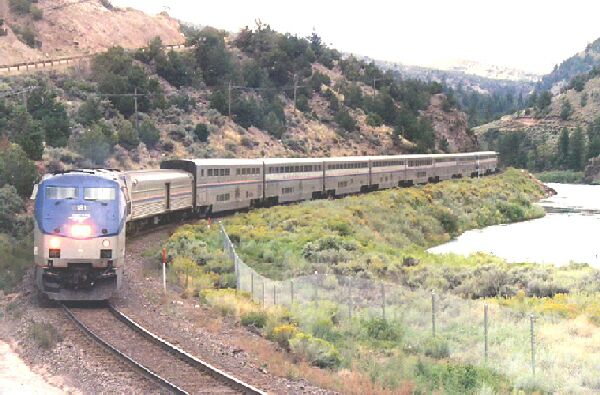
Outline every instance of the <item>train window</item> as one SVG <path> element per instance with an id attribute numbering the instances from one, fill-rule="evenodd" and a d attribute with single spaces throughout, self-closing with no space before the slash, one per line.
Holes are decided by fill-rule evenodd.
<path id="1" fill-rule="evenodd" d="M 236 170 L 236 175 L 240 175 L 241 174 L 241 170 L 242 169 L 238 168 Z"/>
<path id="2" fill-rule="evenodd" d="M 340 181 L 342 182 L 338 182 L 338 188 L 343 188 L 347 187 L 348 183 L 348 181 Z"/>
<path id="3" fill-rule="evenodd" d="M 282 194 L 288 194 L 293 193 L 293 188 L 291 187 L 284 187 L 286 188 L 282 188 Z"/>
<path id="4" fill-rule="evenodd" d="M 45 189 L 45 197 L 48 199 L 73 199 L 77 197 L 77 187 L 65 187 L 47 186 Z"/>
<path id="5" fill-rule="evenodd" d="M 221 202 L 230 200 L 230 194 L 228 193 L 224 194 L 218 194 L 216 200 Z"/>
<path id="6" fill-rule="evenodd" d="M 115 200 L 116 194 L 115 188 L 107 187 L 89 187 L 84 189 L 84 200 Z"/>
<path id="7" fill-rule="evenodd" d="M 247 170 L 248 169 L 244 168 L 242 170 L 242 175 L 247 175 Z"/>
<path id="8" fill-rule="evenodd" d="M 213 170 L 211 169 L 207 169 L 207 176 L 209 176 L 209 177 L 213 175 Z"/>
<path id="9" fill-rule="evenodd" d="M 201 174 L 200 174 L 202 178 L 204 175 L 204 169 L 201 169 Z"/>

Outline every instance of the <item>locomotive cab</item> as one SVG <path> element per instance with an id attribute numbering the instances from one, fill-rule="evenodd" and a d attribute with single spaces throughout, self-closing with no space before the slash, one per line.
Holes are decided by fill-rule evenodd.
<path id="1" fill-rule="evenodd" d="M 126 203 L 121 183 L 115 172 L 103 170 L 81 170 L 45 176 L 36 188 L 35 204 L 34 257 L 36 268 L 36 281 L 39 290 L 51 299 L 58 300 L 106 300 L 120 287 L 123 271 L 125 244 Z"/>

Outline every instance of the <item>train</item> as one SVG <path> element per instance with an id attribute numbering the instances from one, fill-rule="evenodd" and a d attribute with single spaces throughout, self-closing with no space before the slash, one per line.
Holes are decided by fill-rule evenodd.
<path id="1" fill-rule="evenodd" d="M 207 159 L 182 159 L 161 161 L 160 169 L 150 170 L 120 171 L 115 169 L 81 169 L 46 174 L 34 188 L 34 253 L 36 286 L 42 296 L 52 300 L 71 301 L 97 301 L 109 299 L 121 286 L 125 265 L 126 233 L 136 232 L 169 221 L 211 216 L 220 213 L 322 198 L 330 198 L 391 188 L 436 182 L 456 178 L 483 176 L 498 172 L 496 151 L 470 153 L 314 158 Z"/>

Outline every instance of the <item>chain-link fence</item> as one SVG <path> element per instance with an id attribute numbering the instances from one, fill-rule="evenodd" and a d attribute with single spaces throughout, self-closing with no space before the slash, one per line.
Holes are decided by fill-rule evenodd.
<path id="1" fill-rule="evenodd" d="M 573 332 L 591 329 L 565 320 L 555 316 L 534 317 L 522 310 L 504 307 L 494 301 L 469 300 L 449 293 L 436 293 L 429 290 L 413 289 L 396 284 L 365 278 L 318 273 L 282 281 L 275 281 L 261 275 L 242 261 L 223 227 L 221 227 L 225 252 L 234 263 L 238 290 L 249 294 L 252 300 L 266 308 L 277 305 L 284 305 L 311 314 L 315 308 L 329 308 L 335 312 L 335 321 L 338 325 L 359 326 L 361 321 L 379 317 L 402 326 L 404 348 L 438 357 L 447 357 L 478 366 L 488 366 L 512 379 L 517 386 L 531 388 L 535 385 L 546 389 L 573 392 L 597 392 L 600 388 L 600 350 L 589 341 L 594 350 L 592 355 L 585 345 L 571 346 L 568 342 L 573 339 Z M 430 349 L 431 340 L 443 340 L 443 347 Z M 600 337 L 600 331 L 592 336 Z"/>

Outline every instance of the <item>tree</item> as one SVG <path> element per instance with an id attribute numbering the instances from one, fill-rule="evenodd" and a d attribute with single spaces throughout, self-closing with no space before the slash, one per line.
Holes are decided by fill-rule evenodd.
<path id="1" fill-rule="evenodd" d="M 585 141 L 581 127 L 577 127 L 570 140 L 570 153 L 569 158 L 570 168 L 574 170 L 580 171 L 584 168 L 586 159 L 585 146 Z"/>
<path id="2" fill-rule="evenodd" d="M 228 97 L 226 93 L 221 90 L 214 90 L 211 95 L 209 99 L 210 107 L 215 109 L 224 115 L 228 115 Z"/>
<path id="3" fill-rule="evenodd" d="M 18 219 L 18 214 L 21 214 L 25 212 L 25 206 L 15 187 L 11 185 L 5 185 L 0 188 L 0 233 L 6 233 L 16 237 L 20 233 L 18 227 L 19 222 Z"/>
<path id="4" fill-rule="evenodd" d="M 569 100 L 568 99 L 564 99 L 561 104 L 560 113 L 560 115 L 561 119 L 565 120 L 569 119 L 573 111 L 573 109 Z"/>
<path id="5" fill-rule="evenodd" d="M 33 119 L 39 122 L 44 134 L 46 144 L 55 147 L 61 147 L 67 144 L 70 133 L 69 118 L 65 107 L 57 98 L 57 93 L 52 90 L 45 87 L 41 87 L 32 91 L 27 101 L 27 108 Z"/>
<path id="6" fill-rule="evenodd" d="M 88 126 L 100 120 L 103 115 L 103 111 L 101 102 L 96 98 L 90 97 L 79 107 L 77 115 L 79 122 L 83 125 Z"/>
<path id="7" fill-rule="evenodd" d="M 98 124 L 94 124 L 91 128 L 86 131 L 76 139 L 75 144 L 76 150 L 84 157 L 90 160 L 94 165 L 103 165 L 110 153 L 112 145 L 102 126 Z"/>
<path id="8" fill-rule="evenodd" d="M 557 149 L 557 159 L 560 166 L 568 166 L 569 162 L 570 144 L 570 138 L 569 133 L 566 127 L 562 129 L 562 130 L 558 140 Z"/>
<path id="9" fill-rule="evenodd" d="M 26 111 L 24 106 L 19 105 L 12 108 L 9 116 L 8 127 L 7 127 L 14 142 L 19 144 L 30 159 L 35 160 L 40 160 L 42 156 L 44 148 L 44 136 L 39 123 L 33 120 L 30 114 Z"/>
<path id="10" fill-rule="evenodd" d="M 214 86 L 222 84 L 231 79 L 234 69 L 234 65 L 232 57 L 225 44 L 224 37 L 224 33 L 211 28 L 204 28 L 193 43 L 195 46 L 195 54 L 196 64 L 201 68 L 204 81 L 210 86 Z"/>
<path id="11" fill-rule="evenodd" d="M 587 130 L 588 146 L 588 158 L 596 157 L 600 155 L 600 118 L 597 118 L 594 122 L 589 125 Z"/>
<path id="12" fill-rule="evenodd" d="M 120 122 L 119 127 L 118 125 L 117 140 L 119 145 L 129 150 L 137 148 L 140 142 L 140 138 L 137 130 L 133 126 L 131 122 L 125 120 Z"/>
<path id="13" fill-rule="evenodd" d="M 38 178 L 38 172 L 34 163 L 28 159 L 26 154 L 20 146 L 16 144 L 12 144 L 5 148 L 0 148 L 0 185 L 9 184 L 14 186 L 21 197 L 30 197 L 34 184 Z"/>
<path id="14" fill-rule="evenodd" d="M 197 140 L 201 142 L 207 142 L 209 134 L 209 130 L 207 125 L 203 123 L 199 123 L 195 126 L 194 133 L 194 134 Z"/>
<path id="15" fill-rule="evenodd" d="M 156 144 L 160 139 L 160 132 L 151 119 L 147 118 L 141 123 L 139 131 L 139 139 L 150 148 L 154 148 Z"/>
<path id="16" fill-rule="evenodd" d="M 547 107 L 551 104 L 551 101 L 552 97 L 550 92 L 548 91 L 543 91 L 539 96 L 537 100 L 537 107 L 541 110 L 545 109 Z"/>
<path id="17" fill-rule="evenodd" d="M 356 131 L 357 127 L 356 122 L 346 109 L 340 109 L 335 116 L 335 120 L 339 125 L 343 129 L 348 132 Z"/>

